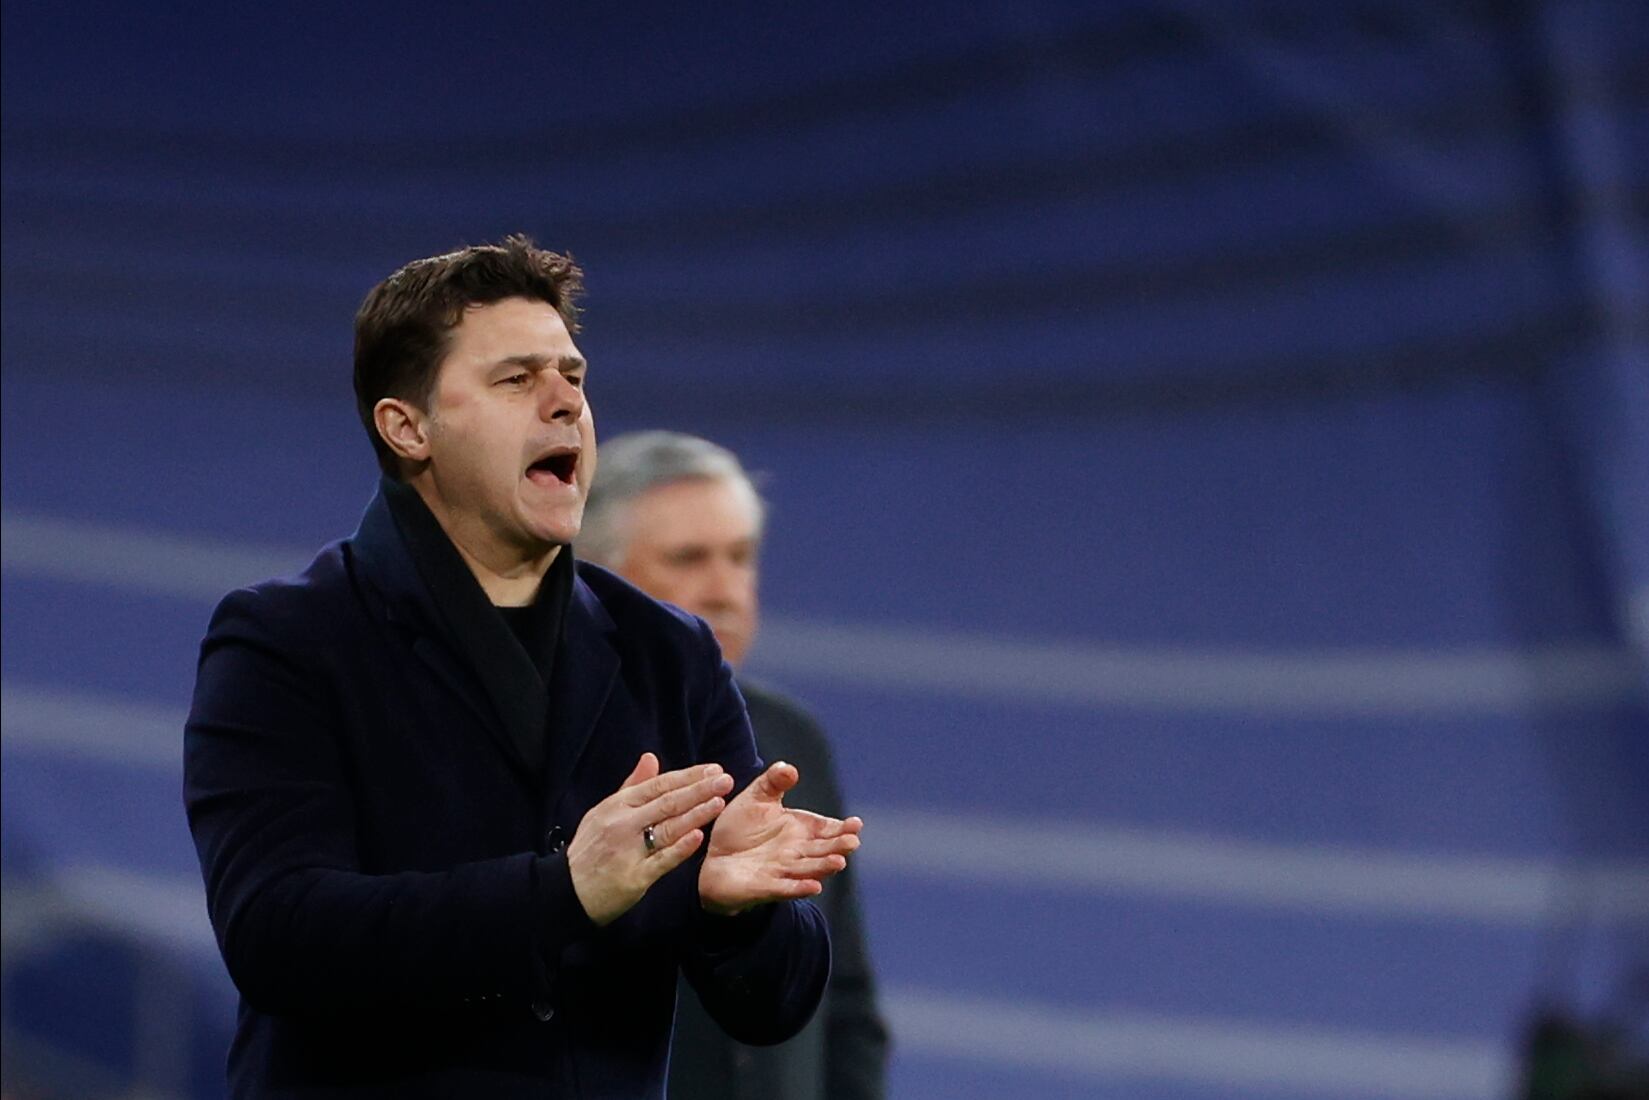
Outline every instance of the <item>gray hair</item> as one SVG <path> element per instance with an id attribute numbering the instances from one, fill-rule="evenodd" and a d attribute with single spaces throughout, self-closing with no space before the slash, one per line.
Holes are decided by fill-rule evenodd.
<path id="1" fill-rule="evenodd" d="M 580 558 L 611 567 L 621 563 L 630 541 L 626 523 L 631 503 L 649 490 L 681 481 L 715 480 L 732 482 L 748 491 L 755 507 L 759 533 L 765 519 L 765 506 L 752 479 L 733 452 L 702 438 L 679 432 L 653 430 L 622 434 L 600 444 L 597 451 L 597 474 L 588 496 L 576 548 Z"/>

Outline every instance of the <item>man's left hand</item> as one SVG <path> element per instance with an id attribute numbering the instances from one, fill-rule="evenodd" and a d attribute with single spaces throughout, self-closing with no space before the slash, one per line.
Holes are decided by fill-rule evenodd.
<path id="1" fill-rule="evenodd" d="M 698 880 L 702 907 L 715 914 L 730 915 L 761 903 L 814 896 L 822 891 L 822 881 L 846 868 L 847 855 L 857 849 L 862 822 L 857 816 L 841 820 L 783 806 L 781 797 L 800 780 L 796 767 L 777 761 L 723 809 L 711 832 L 709 846 Z"/>

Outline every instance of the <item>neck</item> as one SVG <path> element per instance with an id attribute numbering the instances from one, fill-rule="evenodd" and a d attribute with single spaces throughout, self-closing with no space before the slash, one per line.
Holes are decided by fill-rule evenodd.
<path id="1" fill-rule="evenodd" d="M 425 479 L 416 479 L 411 482 L 493 605 L 506 607 L 527 606 L 535 600 L 542 580 L 560 552 L 561 546 L 557 544 L 531 549 L 501 545 L 490 537 L 482 524 L 474 521 L 466 522 L 453 514 Z"/>
<path id="2" fill-rule="evenodd" d="M 449 536 L 490 601 L 496 606 L 511 607 L 526 606 L 534 602 L 543 579 L 561 550 L 560 545 L 552 545 L 541 557 L 497 566 L 479 554 L 473 552 L 449 530 Z"/>

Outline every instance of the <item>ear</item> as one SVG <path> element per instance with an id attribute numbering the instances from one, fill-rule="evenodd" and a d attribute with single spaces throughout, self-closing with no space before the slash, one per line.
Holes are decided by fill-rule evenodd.
<path id="1" fill-rule="evenodd" d="M 416 465 L 426 461 L 429 456 L 429 428 L 427 415 L 414 404 L 398 398 L 384 397 L 377 402 L 373 410 L 374 424 L 379 435 L 390 449 L 400 457 Z"/>

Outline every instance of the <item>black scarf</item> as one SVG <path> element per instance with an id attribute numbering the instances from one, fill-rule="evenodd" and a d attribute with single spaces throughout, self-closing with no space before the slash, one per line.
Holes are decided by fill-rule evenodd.
<path id="1" fill-rule="evenodd" d="M 548 752 L 552 715 L 547 690 L 561 643 L 575 572 L 572 546 L 563 546 L 544 576 L 533 603 L 526 610 L 519 636 L 489 599 L 460 553 L 415 489 L 405 483 L 385 478 L 379 487 L 416 568 L 426 585 L 460 652 L 474 668 L 530 771 L 541 776 Z"/>

